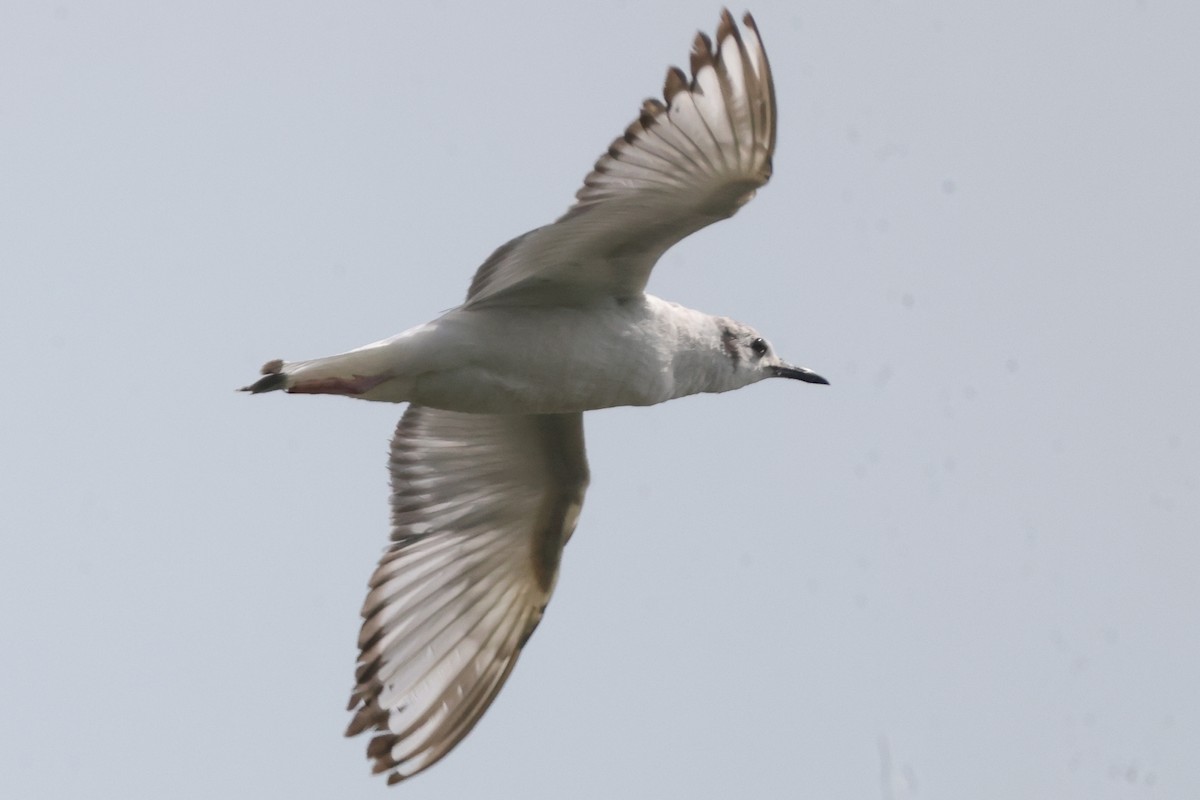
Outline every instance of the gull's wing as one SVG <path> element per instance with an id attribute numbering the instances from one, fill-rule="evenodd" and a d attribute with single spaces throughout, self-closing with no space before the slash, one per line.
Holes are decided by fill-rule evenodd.
<path id="1" fill-rule="evenodd" d="M 467 305 L 586 303 L 596 299 L 640 295 L 658 258 L 672 245 L 701 228 L 734 214 L 770 177 L 776 137 L 776 112 L 772 75 L 753 18 L 747 13 L 740 30 L 728 12 L 723 10 L 714 45 L 704 34 L 697 34 L 691 56 L 691 81 L 677 67 L 667 71 L 663 101 L 645 100 L 640 116 L 597 162 L 567 213 L 554 224 L 529 232 L 499 248 L 477 271 L 468 294 Z"/>
<path id="2" fill-rule="evenodd" d="M 367 747 L 376 772 L 390 771 L 389 784 L 409 777 L 436 762 L 466 735 L 489 706 L 512 669 L 523 646 L 541 618 L 554 584 L 562 548 L 574 528 L 588 479 L 580 414 L 521 416 L 472 415 L 410 406 L 397 427 L 391 450 L 393 541 L 373 574 L 364 607 L 357 683 L 349 707 L 356 713 L 346 735 L 373 729 L 378 732 Z"/>

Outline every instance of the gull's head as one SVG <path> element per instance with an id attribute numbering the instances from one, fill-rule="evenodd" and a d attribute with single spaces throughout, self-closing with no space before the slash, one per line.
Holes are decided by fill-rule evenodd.
<path id="1" fill-rule="evenodd" d="M 795 379 L 809 383 L 828 385 L 828 381 L 809 369 L 791 364 L 780 358 L 768 340 L 751 327 L 728 319 L 721 319 L 721 343 L 724 356 L 733 367 L 734 379 L 740 387 L 765 379 L 774 377 Z"/>

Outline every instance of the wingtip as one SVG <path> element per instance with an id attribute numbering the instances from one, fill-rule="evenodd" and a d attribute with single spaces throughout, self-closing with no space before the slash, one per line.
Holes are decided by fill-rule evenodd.
<path id="1" fill-rule="evenodd" d="M 718 42 L 722 41 L 736 30 L 736 24 L 732 15 L 727 7 L 722 7 L 720 15 L 720 19 L 718 25 L 716 38 Z"/>

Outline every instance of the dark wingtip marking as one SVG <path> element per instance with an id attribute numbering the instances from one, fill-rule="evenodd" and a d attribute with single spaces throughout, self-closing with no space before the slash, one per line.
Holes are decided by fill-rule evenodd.
<path id="1" fill-rule="evenodd" d="M 737 29 L 731 14 L 727 8 L 722 8 L 717 31 L 716 38 L 719 47 L 721 42 L 731 35 L 736 35 Z"/>
<path id="2" fill-rule="evenodd" d="M 374 759 L 389 756 L 396 737 L 391 734 L 383 734 L 373 737 L 367 746 L 367 757 Z"/>
<path id="3" fill-rule="evenodd" d="M 706 66 L 712 66 L 714 62 L 714 54 L 712 40 L 704 32 L 698 32 L 694 40 L 690 61 L 691 72 L 694 76 Z"/>
<path id="4" fill-rule="evenodd" d="M 677 67 L 672 66 L 668 70 L 664 82 L 664 97 L 668 104 L 672 102 L 673 98 L 679 93 L 687 90 L 688 86 L 688 80 L 684 72 Z"/>

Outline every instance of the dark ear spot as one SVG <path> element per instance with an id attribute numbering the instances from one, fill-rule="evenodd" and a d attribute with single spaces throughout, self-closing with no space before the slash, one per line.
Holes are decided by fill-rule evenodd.
<path id="1" fill-rule="evenodd" d="M 723 349 L 727 356 L 731 359 L 734 369 L 736 369 L 740 361 L 741 355 L 738 345 L 737 334 L 728 327 L 723 327 L 721 333 Z"/>

